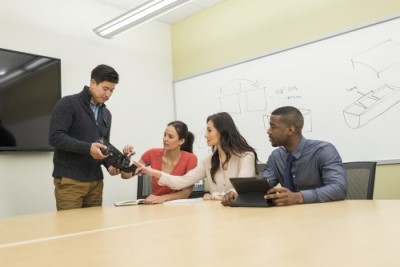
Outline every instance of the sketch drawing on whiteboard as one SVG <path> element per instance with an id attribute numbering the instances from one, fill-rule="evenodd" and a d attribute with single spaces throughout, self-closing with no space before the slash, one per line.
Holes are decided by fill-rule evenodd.
<path id="1" fill-rule="evenodd" d="M 382 71 L 392 67 L 395 65 L 400 64 L 400 44 L 397 43 L 389 39 L 372 47 L 369 48 L 353 57 L 351 60 L 354 69 L 357 63 L 358 64 L 362 65 L 374 71 L 379 78 Z"/>
<path id="2" fill-rule="evenodd" d="M 343 115 L 346 123 L 350 128 L 357 129 L 375 119 L 400 102 L 400 87 L 391 84 L 386 80 L 383 85 L 375 89 L 364 92 L 358 91 L 361 96 L 343 110 Z M 390 39 L 389 39 L 365 50 L 351 59 L 354 68 L 356 63 L 367 67 L 375 72 L 379 80 L 381 80 L 381 73 L 391 68 L 400 66 L 400 44 L 397 43 Z"/>
<path id="3" fill-rule="evenodd" d="M 364 94 L 351 104 L 344 109 L 343 112 L 344 118 L 348 126 L 355 129 L 361 127 L 382 114 L 398 103 L 400 102 L 400 87 L 399 87 L 386 84 L 376 89 L 368 92 L 369 93 Z"/>
<path id="4" fill-rule="evenodd" d="M 248 79 L 235 79 L 229 81 L 218 87 L 218 95 L 215 96 L 216 103 L 219 103 L 219 112 L 223 111 L 228 113 L 238 119 L 238 124 L 243 130 L 243 134 L 256 130 L 260 130 L 260 135 L 263 135 L 262 128 L 269 129 L 269 118 L 267 114 L 268 106 L 272 106 L 283 101 L 293 103 L 302 100 L 303 98 L 298 87 L 294 85 L 288 86 L 284 86 L 274 89 L 270 89 L 256 81 Z M 195 131 L 196 138 L 194 144 L 198 154 L 208 154 L 212 152 L 212 148 L 208 146 L 205 138 L 201 138 L 205 135 L 205 129 Z M 312 113 L 310 109 L 300 109 L 304 117 L 304 123 L 303 132 L 312 132 Z"/>
<path id="5" fill-rule="evenodd" d="M 220 109 L 229 113 L 237 114 L 241 114 L 243 110 L 249 112 L 258 111 L 262 111 L 266 110 L 267 106 L 266 99 L 266 88 L 259 85 L 257 81 L 253 81 L 245 79 L 239 79 L 228 82 L 224 85 L 220 87 L 220 94 L 219 99 L 220 105 Z M 246 103 L 242 103 L 243 96 Z"/>
<path id="6" fill-rule="evenodd" d="M 299 108 L 299 109 L 303 116 L 304 120 L 303 132 L 312 132 L 312 111 L 309 109 Z M 271 112 L 268 113 L 263 115 L 264 126 L 266 130 L 268 130 L 270 126 L 269 124 L 269 120 L 271 115 Z"/>

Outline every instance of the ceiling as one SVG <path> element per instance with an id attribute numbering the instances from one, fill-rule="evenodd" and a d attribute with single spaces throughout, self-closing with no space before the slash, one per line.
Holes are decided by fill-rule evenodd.
<path id="1" fill-rule="evenodd" d="M 224 0 L 193 0 L 172 11 L 157 18 L 159 20 L 168 23 L 172 23 L 178 21 L 210 7 Z M 109 5 L 123 10 L 122 14 L 132 9 L 149 1 L 150 0 L 94 0 L 97 2 Z"/>
<path id="2" fill-rule="evenodd" d="M 157 18 L 157 20 L 167 23 L 172 23 L 180 20 L 206 9 L 223 1 L 224 0 L 193 0 L 172 11 Z M 13 71 L 21 69 L 22 70 L 24 69 L 23 66 L 28 65 L 38 59 L 36 57 L 32 58 L 25 56 L 24 58 L 22 53 L 18 59 L 13 53 L 13 57 L 8 58 L 7 56 L 10 52 L 0 50 L 0 54 L 3 58 L 0 66 L 0 84 L 10 80 L 7 76 Z M 121 15 L 126 12 L 131 10 L 151 0 L 93 0 L 96 2 L 114 7 L 115 8 L 121 9 Z"/>

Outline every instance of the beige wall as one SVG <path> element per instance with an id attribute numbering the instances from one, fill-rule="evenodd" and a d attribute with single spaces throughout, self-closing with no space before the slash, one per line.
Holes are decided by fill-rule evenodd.
<path id="1" fill-rule="evenodd" d="M 378 165 L 377 168 L 375 185 L 374 194 L 374 199 L 400 199 L 400 164 L 391 164 L 387 165 Z"/>
<path id="2" fill-rule="evenodd" d="M 213 7 L 172 25 L 171 29 L 174 79 L 177 80 L 239 62 L 252 58 L 328 36 L 392 17 L 400 15 L 400 1 L 396 0 L 283 0 L 226 0 Z M 392 164 L 388 165 L 379 165 L 376 178 L 374 199 L 387 199 L 400 198 L 400 164 Z"/>

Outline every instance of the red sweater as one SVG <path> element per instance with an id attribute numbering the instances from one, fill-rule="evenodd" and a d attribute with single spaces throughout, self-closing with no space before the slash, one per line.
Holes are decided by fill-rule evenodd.
<path id="1" fill-rule="evenodd" d="M 170 174 L 178 176 L 181 176 L 185 174 L 190 170 L 197 166 L 197 158 L 194 154 L 185 151 L 181 151 L 181 154 L 178 162 L 173 170 Z M 146 164 L 150 163 L 151 168 L 162 171 L 162 157 L 164 152 L 164 148 L 155 148 L 147 150 L 142 156 L 141 160 Z M 152 176 L 152 194 L 158 196 L 170 194 L 178 191 L 174 190 L 167 186 L 162 186 L 158 184 L 158 179 Z"/>

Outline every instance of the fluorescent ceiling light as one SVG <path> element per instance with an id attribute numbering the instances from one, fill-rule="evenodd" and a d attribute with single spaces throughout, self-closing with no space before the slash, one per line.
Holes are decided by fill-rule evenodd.
<path id="1" fill-rule="evenodd" d="M 14 71 L 10 73 L 9 74 L 4 76 L 1 78 L 0 79 L 0 84 L 2 84 L 14 78 L 23 74 L 24 72 L 24 71 L 20 69 L 15 71 Z"/>
<path id="2" fill-rule="evenodd" d="M 140 25 L 144 23 L 168 12 L 192 0 L 152 0 L 104 24 L 94 29 L 95 33 L 104 38 L 111 38 L 116 35 L 134 27 Z"/>
<path id="3" fill-rule="evenodd" d="M 50 59 L 48 58 L 40 58 L 36 59 L 28 64 L 24 67 L 26 70 L 30 70 L 34 69 L 43 64 L 46 62 L 50 61 Z"/>

